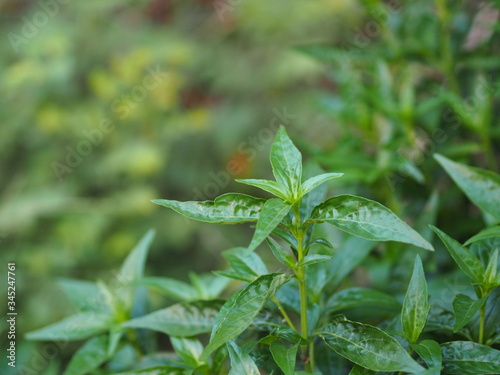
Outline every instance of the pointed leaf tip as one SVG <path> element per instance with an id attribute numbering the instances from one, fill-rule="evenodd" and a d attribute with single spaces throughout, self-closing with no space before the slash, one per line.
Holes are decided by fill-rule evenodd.
<path id="1" fill-rule="evenodd" d="M 289 196 L 289 198 L 297 198 L 302 178 L 302 156 L 300 152 L 290 139 L 284 127 L 280 126 L 271 148 L 270 157 L 273 173 L 278 184 L 282 186 Z"/>
<path id="2" fill-rule="evenodd" d="M 494 172 L 470 166 L 455 162 L 439 154 L 433 154 L 436 161 L 445 169 L 448 174 L 473 203 L 479 207 L 482 211 L 491 215 L 500 220 L 500 175 Z"/>

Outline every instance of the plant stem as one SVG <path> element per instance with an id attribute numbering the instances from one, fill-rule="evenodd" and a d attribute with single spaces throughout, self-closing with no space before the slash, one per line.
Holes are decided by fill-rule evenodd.
<path id="1" fill-rule="evenodd" d="M 489 169 L 490 169 L 497 172 L 498 168 L 494 152 L 488 135 L 484 133 L 481 137 L 484 152 L 485 152 L 487 164 Z"/>
<path id="2" fill-rule="evenodd" d="M 297 331 L 294 325 L 289 316 L 279 301 L 274 295 L 272 298 L 272 300 L 277 306 L 279 310 L 283 316 L 289 327 L 294 330 Z"/>
<path id="3" fill-rule="evenodd" d="M 484 303 L 480 310 L 480 316 L 479 335 L 479 344 L 484 344 L 484 335 L 485 319 L 486 307 L 486 303 Z"/>
<path id="4" fill-rule="evenodd" d="M 308 301 L 306 280 L 305 267 L 300 267 L 296 270 L 296 274 L 299 286 L 300 304 L 301 334 L 301 336 L 307 340 L 309 340 L 308 329 L 308 322 L 307 305 Z M 295 220 L 295 232 L 294 234 L 297 240 L 297 257 L 298 263 L 306 256 L 303 243 L 304 237 L 304 229 L 301 224 L 300 209 L 301 204 L 300 200 L 294 205 L 293 211 Z M 312 373 L 314 369 L 314 361 L 312 353 L 313 349 L 312 345 L 302 347 L 302 354 L 306 356 L 305 367 L 306 372 Z"/>
<path id="5" fill-rule="evenodd" d="M 308 337 L 307 311 L 307 295 L 305 270 L 304 266 L 297 269 L 297 274 L 299 285 L 300 298 L 301 316 L 301 333 L 304 338 Z M 303 243 L 302 232 L 301 235 L 297 238 L 298 242 L 298 260 L 299 262 L 304 258 L 302 241 Z"/>
<path id="6" fill-rule="evenodd" d="M 127 333 L 127 337 L 134 348 L 140 357 L 141 357 L 145 354 L 144 353 L 140 345 L 135 332 L 133 331 L 128 331 Z"/>
<path id="7" fill-rule="evenodd" d="M 449 82 L 450 87 L 456 94 L 460 95 L 460 90 L 454 68 L 454 61 L 453 52 L 451 44 L 451 17 L 446 0 L 437 0 L 436 3 L 437 12 L 441 25 L 440 24 L 441 34 L 440 38 L 441 42 L 441 46 L 440 50 L 442 54 L 441 57 L 441 63 L 443 71 L 446 73 L 450 81 Z"/>
<path id="8" fill-rule="evenodd" d="M 314 339 L 311 339 L 311 342 L 309 346 L 309 353 L 308 351 L 309 357 L 309 365 L 312 373 L 313 372 L 314 372 L 315 365 L 314 350 Z"/>
<path id="9" fill-rule="evenodd" d="M 299 285 L 300 301 L 300 307 L 301 329 L 301 336 L 308 340 L 309 340 L 308 332 L 307 311 L 307 289 L 305 277 L 305 267 L 300 267 L 297 271 L 297 276 Z M 302 237 L 298 237 L 298 258 L 299 262 L 304 257 L 303 250 Z M 311 373 L 313 369 L 311 361 L 306 361 L 306 371 Z M 310 350 L 307 346 L 303 348 L 303 354 L 310 355 Z"/>

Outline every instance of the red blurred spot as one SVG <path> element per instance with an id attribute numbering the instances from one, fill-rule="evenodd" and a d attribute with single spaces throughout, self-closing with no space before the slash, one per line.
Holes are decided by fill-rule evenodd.
<path id="1" fill-rule="evenodd" d="M 235 177 L 240 178 L 248 178 L 252 173 L 252 163 L 248 160 L 248 155 L 235 151 L 232 155 L 227 163 L 227 168 L 229 173 Z"/>
<path id="2" fill-rule="evenodd" d="M 218 102 L 219 98 L 209 94 L 204 90 L 200 88 L 189 87 L 181 91 L 180 96 L 181 104 L 183 108 L 189 109 L 204 106 L 208 106 L 208 107 L 212 106 Z"/>

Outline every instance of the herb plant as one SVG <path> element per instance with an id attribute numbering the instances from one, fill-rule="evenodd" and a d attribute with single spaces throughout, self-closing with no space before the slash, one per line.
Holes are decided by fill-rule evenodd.
<path id="1" fill-rule="evenodd" d="M 266 200 L 240 194 L 224 194 L 213 201 L 199 202 L 182 202 L 167 200 L 157 200 L 153 202 L 170 208 L 191 219 L 218 224 L 229 224 L 256 222 L 255 233 L 248 247 L 233 249 L 225 254 L 232 268 L 223 275 L 249 282 L 247 286 L 232 297 L 223 307 L 214 326 L 209 343 L 201 355 L 201 360 L 206 361 L 213 352 L 243 332 L 269 301 L 273 301 L 296 339 L 293 343 L 300 344 L 305 370 L 310 373 L 315 369 L 314 346 L 319 336 L 335 351 L 342 352 L 342 344 L 337 338 L 335 332 L 351 322 L 340 320 L 337 325 L 330 324 L 322 327 L 318 324 L 322 319 L 319 303 L 311 301 L 307 271 L 309 266 L 330 260 L 333 256 L 327 249 L 333 247 L 323 239 L 316 240 L 312 235 L 313 227 L 320 223 L 328 223 L 345 232 L 374 241 L 397 241 L 412 244 L 430 250 L 434 250 L 430 244 L 387 208 L 376 202 L 353 195 L 338 195 L 325 200 L 321 191 L 314 190 L 328 180 L 341 177 L 342 173 L 327 173 L 318 175 L 302 181 L 302 155 L 289 138 L 284 127 L 280 127 L 271 149 L 270 160 L 276 181 L 251 179 L 236 181 L 263 189 L 276 197 Z M 292 321 L 276 296 L 278 288 L 294 279 L 299 291 L 299 302 L 300 329 L 296 329 Z M 278 260 L 286 267 L 287 272 L 268 274 L 264 267 L 258 267 L 262 262 L 253 251 L 265 240 Z M 395 340 L 374 328 L 372 346 L 378 340 L 384 339 L 400 348 Z M 394 364 L 394 370 L 406 370 L 418 365 L 407 355 L 399 366 Z M 272 238 L 272 234 L 283 239 L 290 249 L 284 247 Z M 383 370 L 382 365 L 375 369 Z M 287 352 L 286 347 L 279 350 Z M 274 346 L 282 345 L 277 342 Z"/>
<path id="2" fill-rule="evenodd" d="M 421 258 L 416 255 L 410 281 L 402 303 L 394 296 L 375 290 L 355 287 L 338 290 L 341 282 L 373 248 L 373 241 L 396 241 L 433 251 L 433 246 L 386 207 L 372 200 L 352 195 L 336 195 L 325 200 L 324 182 L 341 177 L 342 173 L 325 173 L 304 179 L 301 154 L 281 126 L 272 145 L 270 159 L 276 181 L 250 179 L 237 181 L 266 190 L 276 198 L 265 199 L 234 193 L 224 194 L 213 201 L 189 202 L 156 199 L 154 203 L 170 208 L 191 219 L 217 224 L 255 223 L 255 232 L 248 246 L 226 250 L 223 255 L 231 267 L 209 276 L 191 275 L 192 285 L 168 278 L 143 276 L 143 268 L 152 233 L 148 233 L 127 259 L 116 279 L 121 281 L 115 285 L 66 282 L 62 284 L 79 307 L 80 313 L 61 322 L 31 333 L 28 338 L 42 340 L 89 339 L 71 360 L 64 375 L 100 374 L 99 367 L 107 360 L 106 373 L 166 375 L 171 374 L 227 374 L 236 375 L 283 374 L 287 375 L 348 373 L 352 375 L 386 373 L 430 375 L 437 374 L 500 374 L 500 351 L 492 347 L 500 343 L 499 247 L 500 233 L 498 225 L 488 227 L 462 245 L 437 228 L 433 227 L 460 268 L 470 280 L 477 299 L 461 293 L 455 295 L 452 306 L 453 312 L 432 306 L 429 299 L 430 292 Z M 500 221 L 500 177 L 493 173 L 461 165 L 437 154 L 437 160 L 492 223 Z M 168 307 L 145 315 L 145 286 L 155 288 L 178 302 Z M 329 224 L 352 236 L 337 249 L 327 240 L 316 236 L 315 226 L 322 223 Z M 281 270 L 272 273 L 255 249 L 265 241 L 281 266 Z M 149 331 L 157 331 L 169 336 L 173 353 L 156 352 Z M 370 308 L 366 323 L 339 314 L 354 308 Z M 227 289 L 231 279 L 245 283 L 225 301 L 218 297 Z M 105 296 L 104 301 L 82 306 L 80 297 L 98 295 Z"/>

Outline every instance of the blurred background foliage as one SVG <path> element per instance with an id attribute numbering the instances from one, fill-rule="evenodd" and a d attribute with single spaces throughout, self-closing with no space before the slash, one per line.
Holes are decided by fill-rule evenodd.
<path id="1" fill-rule="evenodd" d="M 249 242 L 251 227 L 221 228 L 190 222 L 149 202 L 153 197 L 184 200 L 211 199 L 226 191 L 261 193 L 231 181 L 236 177 L 270 178 L 271 172 L 266 161 L 275 126 L 283 122 L 306 158 L 328 171 L 345 172 L 345 178 L 334 182 L 335 191 L 356 193 L 381 201 L 430 238 L 427 224 L 435 223 L 452 236 L 463 241 L 488 222 L 446 176 L 431 157 L 435 151 L 467 164 L 498 171 L 500 129 L 497 123 L 499 91 L 499 42 L 498 5 L 494 2 L 430 0 L 412 1 L 349 0 L 285 1 L 173 0 L 41 1 L 1 0 L 0 111 L 3 121 L 0 131 L 0 259 L 17 261 L 20 331 L 27 331 L 63 317 L 67 305 L 52 281 L 59 276 L 94 280 L 118 265 L 149 227 L 159 230 L 148 263 L 148 274 L 186 279 L 188 270 L 206 272 L 223 266 L 220 251 Z M 401 256 L 401 244 L 380 245 L 356 277 L 358 281 L 386 290 L 406 284 L 410 267 L 393 265 L 411 263 L 415 253 Z M 450 266 L 446 253 L 426 255 L 430 271 Z M 110 132 L 102 132 L 103 120 L 110 122 Z M 101 134 L 93 145 L 86 134 Z"/>

